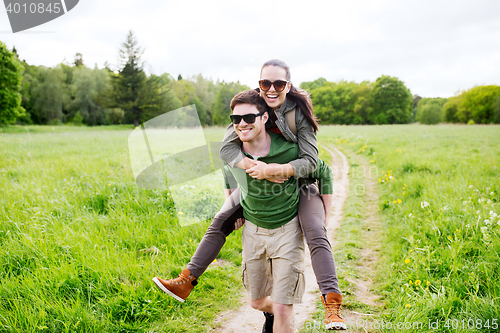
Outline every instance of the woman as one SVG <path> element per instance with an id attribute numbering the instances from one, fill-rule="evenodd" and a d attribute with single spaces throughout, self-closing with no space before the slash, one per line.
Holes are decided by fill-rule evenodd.
<path id="1" fill-rule="evenodd" d="M 240 143 L 232 125 L 228 127 L 220 152 L 221 158 L 230 165 L 246 169 L 252 178 L 265 179 L 276 182 L 282 182 L 287 178 L 293 176 L 299 178 L 315 171 L 318 157 L 316 133 L 318 126 L 313 113 L 312 104 L 307 92 L 293 87 L 289 68 L 282 60 L 270 60 L 261 67 L 260 93 L 271 110 L 268 130 L 282 134 L 287 140 L 298 143 L 300 158 L 283 165 L 265 163 L 249 159 L 241 152 Z M 325 228 L 331 203 L 331 194 L 323 194 L 324 205 L 314 180 L 304 179 L 299 204 L 299 217 L 303 232 L 310 250 L 312 264 L 322 295 L 322 300 L 326 310 L 325 321 L 327 328 L 345 328 L 340 313 L 342 298 L 338 285 L 333 255 Z M 197 283 L 197 278 L 201 276 L 211 262 L 216 258 L 225 242 L 225 238 L 236 228 L 241 226 L 243 217 L 238 189 L 231 194 L 215 217 L 187 267 L 176 279 L 164 280 L 157 278 L 153 279 L 157 286 L 168 294 L 183 302 Z"/>

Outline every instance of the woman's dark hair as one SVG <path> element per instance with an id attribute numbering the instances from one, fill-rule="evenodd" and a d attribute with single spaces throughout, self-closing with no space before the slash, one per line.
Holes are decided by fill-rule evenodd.
<path id="1" fill-rule="evenodd" d="M 313 111 L 312 100 L 311 102 L 310 94 L 305 90 L 300 88 L 296 88 L 292 83 L 290 91 L 287 93 L 287 98 L 294 102 L 301 111 L 312 126 L 314 131 L 318 131 L 318 123 Z M 282 68 L 286 71 L 286 80 L 291 82 L 291 76 L 289 66 L 284 62 L 275 58 L 264 63 L 261 69 L 262 73 L 262 69 L 268 66 L 276 66 Z"/>

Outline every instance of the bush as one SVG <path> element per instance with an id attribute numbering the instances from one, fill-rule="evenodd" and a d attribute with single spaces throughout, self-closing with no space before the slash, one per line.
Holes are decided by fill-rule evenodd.
<path id="1" fill-rule="evenodd" d="M 473 119 L 470 119 L 467 124 L 468 125 L 475 125 L 475 123 Z"/>
<path id="2" fill-rule="evenodd" d="M 418 119 L 420 123 L 425 124 L 437 124 L 443 121 L 443 108 L 436 104 L 428 104 L 430 105 L 425 105 L 422 109 L 421 113 L 419 115 Z"/>

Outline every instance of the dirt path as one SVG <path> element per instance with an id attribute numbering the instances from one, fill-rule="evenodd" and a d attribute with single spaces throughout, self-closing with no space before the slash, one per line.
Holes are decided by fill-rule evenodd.
<path id="1" fill-rule="evenodd" d="M 348 324 L 349 332 L 371 332 L 370 327 L 366 322 L 371 320 L 374 314 L 381 305 L 378 300 L 379 296 L 372 291 L 373 283 L 372 277 L 375 275 L 376 265 L 379 258 L 380 245 L 380 241 L 378 237 L 380 225 L 377 212 L 378 194 L 376 188 L 377 169 L 369 164 L 365 159 L 353 154 L 353 160 L 361 166 L 352 172 L 362 172 L 364 188 L 364 197 L 366 205 L 366 209 L 363 213 L 365 214 L 363 223 L 362 246 L 359 263 L 355 268 L 358 278 L 347 279 L 354 287 L 354 291 L 356 300 L 369 306 L 371 310 L 364 313 L 343 309 L 344 320 Z M 335 233 L 329 233 L 329 238 L 333 241 L 332 245 L 335 249 L 336 241 Z M 343 158 L 346 156 L 335 149 Z M 331 153 L 332 153 L 328 148 L 324 148 Z"/>
<path id="2" fill-rule="evenodd" d="M 215 330 L 215 332 L 228 333 L 240 333 L 261 332 L 264 321 L 264 317 L 261 312 L 250 307 L 248 300 L 248 296 L 245 291 L 240 301 L 242 305 L 237 312 L 232 311 L 221 314 L 216 321 L 224 323 L 221 328 Z M 340 224 L 342 216 L 342 209 L 348 193 L 348 184 L 349 186 L 348 171 L 349 167 L 347 159 L 344 154 L 335 149 L 338 154 L 334 154 L 331 150 L 327 149 L 332 156 L 333 160 L 331 167 L 334 174 L 334 195 L 331 215 L 329 219 L 328 230 L 330 239 L 334 239 L 331 236 Z M 309 252 L 306 245 L 305 265 L 306 263 L 305 278 L 306 282 L 305 291 L 302 304 L 294 305 L 294 315 L 296 322 L 300 325 L 309 319 L 316 307 L 315 302 L 319 300 L 320 294 L 313 271 L 311 264 Z"/>

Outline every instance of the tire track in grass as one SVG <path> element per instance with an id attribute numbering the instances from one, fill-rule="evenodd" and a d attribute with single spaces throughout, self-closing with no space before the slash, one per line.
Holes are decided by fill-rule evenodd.
<path id="1" fill-rule="evenodd" d="M 264 321 L 264 316 L 261 312 L 251 308 L 247 292 L 244 290 L 240 299 L 241 307 L 236 311 L 228 311 L 221 314 L 214 323 L 215 332 L 226 333 L 240 333 L 261 332 Z M 332 208 L 327 229 L 332 240 L 331 235 L 341 224 L 343 206 L 347 197 L 349 184 L 348 173 L 349 167 L 347 159 L 344 154 L 337 150 L 338 155 L 327 149 L 332 157 L 332 163 L 331 167 L 334 174 L 334 197 L 332 201 Z M 306 245 L 305 262 L 305 278 L 306 282 L 303 300 L 301 304 L 294 305 L 294 312 L 295 326 L 300 327 L 310 318 L 312 313 L 316 310 L 316 303 L 320 298 L 320 293 L 312 267 L 308 248 Z"/>

